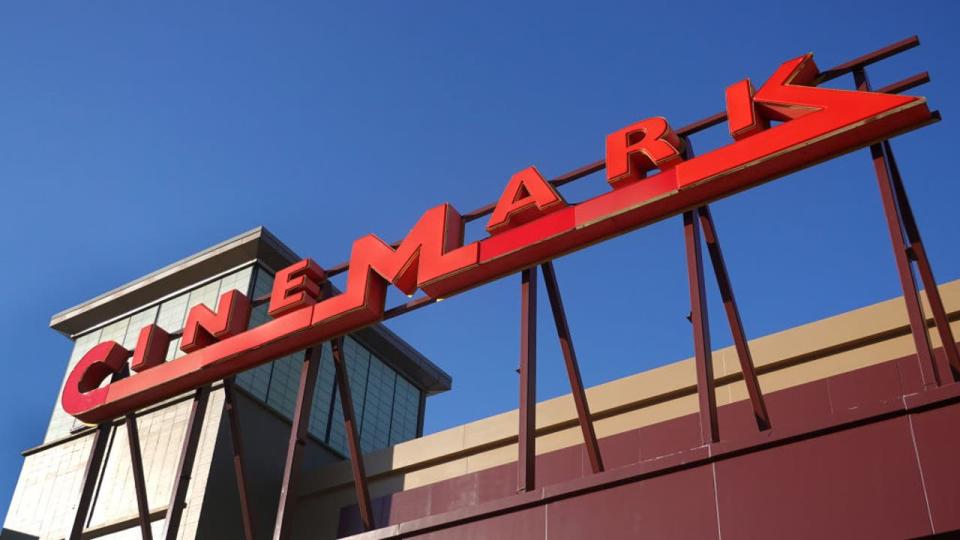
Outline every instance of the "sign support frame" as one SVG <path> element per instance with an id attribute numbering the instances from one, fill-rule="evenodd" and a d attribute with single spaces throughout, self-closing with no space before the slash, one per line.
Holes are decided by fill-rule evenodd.
<path id="1" fill-rule="evenodd" d="M 289 534 L 295 500 L 295 478 L 298 472 L 302 454 L 307 442 L 308 432 L 308 424 L 321 357 L 322 344 L 307 349 L 302 363 L 297 398 L 289 438 L 273 535 L 274 540 L 286 539 Z"/>
<path id="2" fill-rule="evenodd" d="M 125 414 L 125 422 L 130 452 L 132 474 L 134 482 L 138 513 L 138 524 L 143 540 L 152 540 L 152 531 L 150 523 L 149 508 L 138 428 L 135 412 Z"/>
<path id="3" fill-rule="evenodd" d="M 536 453 L 536 365 L 537 291 L 537 274 L 536 265 L 521 271 L 520 341 L 520 363 L 518 371 L 520 376 L 519 398 L 518 463 L 518 492 L 532 491 L 535 487 Z"/>
<path id="4" fill-rule="evenodd" d="M 360 445 L 359 432 L 357 425 L 353 400 L 345 358 L 343 354 L 343 337 L 339 337 L 331 341 L 332 354 L 335 365 L 336 384 L 343 412 L 352 472 L 359 509 L 365 530 L 371 530 L 375 529 L 375 524 L 369 492 L 362 450 Z"/>
<path id="5" fill-rule="evenodd" d="M 924 285 L 925 291 L 951 372 L 953 381 L 960 381 L 960 355 L 947 318 L 940 293 L 915 220 L 889 140 L 885 139 L 870 146 L 870 152 L 877 179 L 905 302 L 912 334 L 920 365 L 924 386 L 937 387 L 944 383 L 944 375 L 940 374 L 933 351 L 912 262 L 916 263 Z M 858 90 L 871 91 L 871 86 L 865 68 L 861 66 L 853 69 L 854 80 Z"/>
<path id="6" fill-rule="evenodd" d="M 580 372 L 579 366 L 554 267 L 551 260 L 541 264 L 541 268 L 562 352 L 574 402 L 577 410 L 578 420 L 583 436 L 586 451 L 593 473 L 603 472 L 604 466 Z"/>
<path id="7" fill-rule="evenodd" d="M 211 389 L 211 385 L 204 385 L 196 390 L 188 420 L 177 470 L 172 489 L 170 502 L 167 508 L 164 535 L 165 540 L 176 540 L 178 534 L 184 507 L 186 506 L 185 500 L 191 477 Z"/>
<path id="8" fill-rule="evenodd" d="M 236 401 L 235 388 L 235 376 L 224 378 L 223 384 L 225 407 L 227 412 L 233 455 L 234 472 L 240 501 L 241 517 L 245 540 L 254 540 L 254 533 L 252 511 L 250 506 L 247 482 L 245 458 L 243 450 L 242 437 L 240 423 L 240 415 Z"/>

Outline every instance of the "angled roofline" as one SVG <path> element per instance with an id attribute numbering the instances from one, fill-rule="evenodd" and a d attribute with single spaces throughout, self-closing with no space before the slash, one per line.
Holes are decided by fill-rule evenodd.
<path id="1" fill-rule="evenodd" d="M 296 260 L 296 254 L 281 242 L 265 228 L 261 226 L 231 238 L 77 305 L 57 313 L 51 318 L 50 327 L 71 338 L 98 324 L 108 321 L 226 270 L 258 259 L 275 268 L 284 265 L 286 260 Z"/>
<path id="2" fill-rule="evenodd" d="M 298 255 L 263 226 L 259 226 L 100 295 L 92 299 L 57 313 L 51 318 L 50 327 L 71 338 L 89 329 L 125 315 L 146 305 L 237 267 L 258 262 L 274 272 L 301 259 Z M 428 394 L 442 392 L 451 389 L 452 380 L 450 376 L 404 340 L 380 323 L 357 331 L 353 335 Z"/>

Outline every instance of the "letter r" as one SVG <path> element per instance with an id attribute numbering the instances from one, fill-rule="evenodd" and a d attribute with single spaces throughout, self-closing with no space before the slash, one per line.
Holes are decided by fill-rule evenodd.
<path id="1" fill-rule="evenodd" d="M 606 143 L 606 168 L 608 182 L 615 188 L 643 179 L 647 171 L 658 168 L 662 170 L 673 166 L 682 160 L 683 142 L 673 131 L 664 117 L 655 117 L 638 122 L 607 136 Z"/>

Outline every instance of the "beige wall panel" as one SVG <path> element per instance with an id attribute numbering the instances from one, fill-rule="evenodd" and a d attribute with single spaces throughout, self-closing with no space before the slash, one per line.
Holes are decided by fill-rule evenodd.
<path id="1" fill-rule="evenodd" d="M 460 458 L 422 469 L 416 470 L 408 473 L 404 475 L 403 489 L 406 490 L 418 487 L 449 478 L 460 476 L 467 473 L 467 458 Z"/>

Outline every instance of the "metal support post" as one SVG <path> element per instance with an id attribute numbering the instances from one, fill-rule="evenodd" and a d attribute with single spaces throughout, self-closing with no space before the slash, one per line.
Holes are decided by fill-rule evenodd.
<path id="1" fill-rule="evenodd" d="M 587 453 L 593 472 L 598 473 L 604 470 L 603 464 L 583 385 L 580 371 L 554 268 L 552 262 L 548 261 L 541 265 L 545 284 L 566 367 L 568 377 Z"/>
<path id="2" fill-rule="evenodd" d="M 187 425 L 179 462 L 171 494 L 171 498 L 167 509 L 164 536 L 165 540 L 176 540 L 178 534 L 186 497 L 198 446 L 210 391 L 210 385 L 206 385 L 196 389 Z"/>
<path id="3" fill-rule="evenodd" d="M 360 446 L 359 433 L 357 425 L 346 363 L 343 353 L 343 337 L 335 339 L 331 342 L 336 375 L 336 382 L 345 424 L 345 429 L 350 455 L 352 471 L 360 514 L 365 530 L 369 531 L 375 528 L 362 451 Z"/>
<path id="4" fill-rule="evenodd" d="M 744 380 L 751 402 L 757 426 L 761 430 L 769 429 L 771 425 L 762 392 L 759 385 L 751 353 L 733 291 L 711 212 L 708 206 L 704 206 L 697 209 L 700 225 L 703 229 L 704 236 L 733 339 Z"/>
<path id="5" fill-rule="evenodd" d="M 536 400 L 536 290 L 537 277 L 536 266 L 521 271 L 520 361 L 519 423 L 518 450 L 518 492 L 530 491 L 535 488 Z"/>
<path id="6" fill-rule="evenodd" d="M 691 307 L 691 318 L 693 332 L 702 443 L 707 444 L 719 441 L 712 358 L 703 271 L 702 253 L 700 239 L 700 229 L 692 210 L 683 213 L 684 232 Z"/>
<path id="7" fill-rule="evenodd" d="M 249 502 L 249 497 L 246 480 L 244 456 L 238 408 L 235 399 L 235 378 L 231 376 L 224 379 L 224 390 L 225 406 L 228 417 L 233 454 L 233 464 L 240 502 L 242 526 L 245 540 L 254 540 L 252 513 Z"/>
<path id="8" fill-rule="evenodd" d="M 143 540 L 152 540 L 152 531 L 150 523 L 149 508 L 138 429 L 135 413 L 131 412 L 125 415 L 125 421 L 130 451 L 132 470 L 138 510 L 138 523 Z"/>
<path id="9" fill-rule="evenodd" d="M 98 425 L 94 434 L 91 448 L 84 472 L 80 497 L 68 540 L 80 540 L 89 512 L 97 480 L 106 449 L 112 424 L 108 421 Z"/>
<path id="10" fill-rule="evenodd" d="M 275 540 L 285 539 L 289 537 L 295 498 L 295 485 L 303 450 L 307 443 L 308 431 L 308 424 L 321 357 L 320 347 L 312 347 L 306 351 L 301 369 L 298 391 L 286 455 L 280 495 L 273 536 Z"/>
<path id="11" fill-rule="evenodd" d="M 940 376 L 933 355 L 925 319 L 919 297 L 914 271 L 909 258 L 901 213 L 890 177 L 886 153 L 883 145 L 878 143 L 870 146 L 871 154 L 883 205 L 908 314 L 911 331 L 917 352 L 919 365 L 924 386 L 940 386 Z M 854 70 L 855 82 L 859 90 L 869 91 L 871 87 L 863 68 Z"/>
<path id="12" fill-rule="evenodd" d="M 68 540 L 79 540 L 86 524 L 97 487 L 98 478 L 104 461 L 112 427 L 112 421 L 105 421 L 97 426 L 84 472 L 81 488 L 81 492 Z M 125 369 L 115 373 L 111 377 L 112 383 L 128 375 L 128 371 Z"/>
<path id="13" fill-rule="evenodd" d="M 914 216 L 890 142 L 887 140 L 882 143 L 884 152 L 887 159 L 894 191 L 907 237 L 910 243 L 908 255 L 913 259 L 917 266 L 937 329 L 943 346 L 945 355 L 953 372 L 954 381 L 960 381 L 960 354 L 943 303 L 942 298 L 920 235 L 919 229 Z"/>

